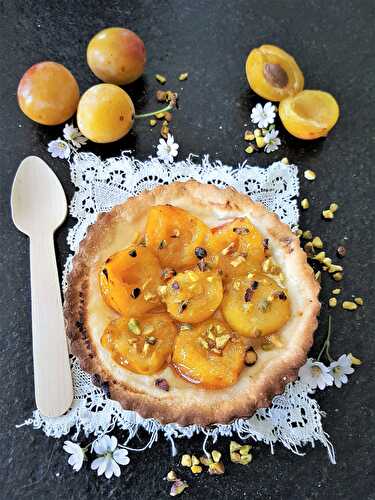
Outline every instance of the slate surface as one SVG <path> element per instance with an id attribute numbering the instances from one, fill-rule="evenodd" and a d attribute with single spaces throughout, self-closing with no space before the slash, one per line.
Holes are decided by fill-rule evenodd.
<path id="1" fill-rule="evenodd" d="M 338 308 L 332 312 L 334 330 L 332 352 L 335 356 L 352 351 L 365 361 L 342 390 L 331 389 L 316 395 L 326 414 L 325 427 L 335 446 L 338 464 L 330 465 L 324 448 L 307 449 L 305 458 L 296 456 L 278 446 L 273 457 L 266 446 L 256 446 L 253 465 L 244 467 L 228 464 L 224 477 L 191 477 L 183 471 L 191 486 L 184 498 L 314 499 L 375 499 L 374 437 L 375 397 L 373 379 L 375 351 L 372 318 L 374 293 L 374 118 L 373 95 L 375 84 L 374 24 L 375 4 L 371 1 L 246 1 L 127 1 L 0 1 L 1 30 L 0 35 L 0 111 L 1 191 L 0 274 L 3 280 L 0 289 L 1 339 L 0 444 L 0 498 L 56 499 L 61 498 L 168 498 L 168 485 L 161 479 L 174 464 L 168 443 L 161 440 L 146 454 L 132 455 L 132 461 L 120 478 L 109 481 L 98 479 L 88 467 L 75 475 L 68 465 L 61 443 L 27 427 L 16 430 L 14 426 L 29 416 L 34 408 L 31 352 L 28 248 L 27 239 L 12 226 L 9 209 L 10 186 L 19 163 L 27 154 L 39 155 L 49 163 L 62 182 L 69 198 L 73 192 L 67 167 L 62 161 L 52 159 L 45 149 L 49 141 L 61 134 L 61 127 L 47 128 L 32 123 L 19 112 L 15 97 L 18 80 L 31 64 L 48 59 L 66 64 L 77 77 L 82 91 L 97 82 L 85 63 L 85 45 L 99 29 L 115 24 L 133 28 L 144 39 L 148 52 L 148 64 L 144 78 L 127 89 L 139 110 L 150 110 L 154 104 L 154 92 L 158 86 L 152 76 L 158 71 L 169 77 L 168 86 L 181 91 L 180 111 L 174 115 L 173 128 L 183 158 L 189 153 L 205 153 L 234 165 L 246 158 L 242 137 L 251 107 L 260 100 L 249 90 L 244 73 L 244 61 L 250 49 L 263 43 L 275 43 L 293 54 L 304 71 L 307 88 L 321 88 L 332 92 L 340 103 L 341 119 L 329 139 L 306 143 L 282 134 L 283 147 L 274 155 L 256 154 L 250 160 L 262 165 L 285 156 L 304 168 L 312 168 L 319 174 L 315 183 L 301 182 L 301 195 L 310 197 L 312 208 L 301 216 L 301 227 L 309 228 L 326 242 L 330 255 L 345 238 L 348 254 L 344 261 L 346 278 L 343 284 L 345 298 L 355 294 L 365 297 L 366 305 L 354 314 Z M 140 159 L 152 154 L 158 139 L 157 129 L 150 131 L 147 123 L 138 123 L 133 132 L 118 144 L 91 148 L 103 156 L 111 156 L 123 149 L 134 149 Z M 69 219 L 57 235 L 58 258 L 61 267 L 67 254 L 66 233 L 73 221 Z M 341 206 L 333 223 L 322 221 L 319 214 L 333 200 Z M 323 306 L 314 354 L 322 343 L 327 326 L 328 308 Z M 180 442 L 180 451 L 200 451 L 201 438 Z M 323 284 L 322 300 L 326 301 L 334 283 L 327 276 Z M 189 80 L 182 85 L 175 78 L 181 71 L 189 71 Z M 229 443 L 223 438 L 215 447 L 225 451 Z"/>

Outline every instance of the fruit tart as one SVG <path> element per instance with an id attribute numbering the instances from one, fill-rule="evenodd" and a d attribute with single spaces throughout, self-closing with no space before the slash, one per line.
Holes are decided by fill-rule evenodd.
<path id="1" fill-rule="evenodd" d="M 312 343 L 320 306 L 318 299 L 319 286 L 295 235 L 278 217 L 263 206 L 231 188 L 221 188 L 192 181 L 161 186 L 137 196 L 101 215 L 89 229 L 74 259 L 65 299 L 65 316 L 72 353 L 79 358 L 82 368 L 95 376 L 96 381 L 107 386 L 111 398 L 119 401 L 124 408 L 137 411 L 141 416 L 154 418 L 163 423 L 176 422 L 182 425 L 197 424 L 226 423 L 237 417 L 251 416 L 257 408 L 269 406 L 274 395 L 282 392 L 286 384 L 295 379 Z"/>

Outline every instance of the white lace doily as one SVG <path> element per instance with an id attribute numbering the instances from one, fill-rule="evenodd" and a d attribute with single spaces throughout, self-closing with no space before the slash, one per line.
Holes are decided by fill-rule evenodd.
<path id="1" fill-rule="evenodd" d="M 70 164 L 72 181 L 77 190 L 71 203 L 70 212 L 78 221 L 69 233 L 68 242 L 71 252 L 75 252 L 89 225 L 94 222 L 99 212 L 108 211 L 115 205 L 124 201 L 129 197 L 158 185 L 191 178 L 224 187 L 229 185 L 263 203 L 272 211 L 276 212 L 289 226 L 295 226 L 298 221 L 297 197 L 299 188 L 297 167 L 277 162 L 267 168 L 251 167 L 245 163 L 234 169 L 217 161 L 212 161 L 206 156 L 199 162 L 190 157 L 185 161 L 167 165 L 154 158 L 142 162 L 125 155 L 104 161 L 90 153 L 81 153 L 74 156 Z M 56 418 L 45 418 L 37 410 L 26 423 L 42 429 L 49 436 L 60 437 L 74 429 L 76 438 L 81 430 L 87 435 L 92 434 L 97 435 L 109 432 L 115 427 L 128 431 L 127 443 L 142 426 L 151 436 L 143 449 L 151 446 L 157 439 L 160 433 L 170 440 L 175 451 L 175 438 L 190 437 L 197 432 L 205 435 L 205 442 L 210 437 L 215 441 L 219 435 L 230 436 L 236 434 L 242 439 L 251 438 L 269 444 L 272 451 L 274 444 L 278 441 L 295 453 L 303 454 L 299 448 L 309 443 L 313 446 L 317 440 L 326 447 L 331 461 L 335 462 L 334 451 L 322 426 L 322 414 L 316 401 L 309 395 L 306 387 L 299 381 L 289 384 L 283 394 L 275 397 L 270 408 L 258 410 L 250 419 L 239 419 L 228 425 L 219 424 L 204 428 L 195 425 L 184 427 L 174 424 L 162 425 L 154 419 L 143 419 L 137 413 L 123 409 L 118 402 L 109 399 L 103 390 L 94 385 L 90 376 L 81 370 L 76 359 L 72 358 L 72 369 L 75 395 L 72 408 L 63 416 Z M 66 262 L 63 283 L 70 269 L 72 256 Z"/>

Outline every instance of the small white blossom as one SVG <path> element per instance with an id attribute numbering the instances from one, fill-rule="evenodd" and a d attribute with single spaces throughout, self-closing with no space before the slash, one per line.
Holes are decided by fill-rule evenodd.
<path id="1" fill-rule="evenodd" d="M 59 138 L 56 140 L 54 140 L 48 143 L 48 152 L 50 152 L 51 156 L 55 158 L 58 158 L 65 159 L 69 158 L 71 151 L 71 149 L 68 143 Z"/>
<path id="2" fill-rule="evenodd" d="M 251 121 L 255 124 L 257 124 L 259 128 L 266 128 L 273 123 L 276 115 L 275 111 L 277 111 L 275 107 L 271 102 L 267 102 L 264 107 L 259 103 L 252 109 L 251 116 Z"/>
<path id="3" fill-rule="evenodd" d="M 299 377 L 301 381 L 309 387 L 312 391 L 318 387 L 322 390 L 327 386 L 333 386 L 333 378 L 330 372 L 330 368 L 326 366 L 322 363 L 318 361 L 314 361 L 312 358 L 308 358 L 306 362 L 299 370 Z"/>
<path id="4" fill-rule="evenodd" d="M 64 127 L 63 131 L 63 135 L 66 140 L 71 142 L 74 147 L 79 148 L 87 143 L 87 138 L 81 134 L 81 133 L 78 128 L 75 127 L 71 124 L 66 124 Z"/>
<path id="5" fill-rule="evenodd" d="M 167 163 L 171 163 L 174 161 L 174 157 L 176 157 L 178 153 L 179 146 L 176 142 L 175 144 L 173 135 L 169 134 L 168 133 L 167 140 L 161 139 L 159 140 L 159 144 L 157 148 L 157 157 Z"/>
<path id="6" fill-rule="evenodd" d="M 117 478 L 122 474 L 119 465 L 126 465 L 130 462 L 127 450 L 122 448 L 118 449 L 117 446 L 117 437 L 105 435 L 95 442 L 93 446 L 96 453 L 99 457 L 94 460 L 91 465 L 91 470 L 97 470 L 98 477 L 104 473 L 107 479 L 110 479 L 114 474 Z"/>
<path id="7" fill-rule="evenodd" d="M 70 454 L 68 461 L 69 465 L 71 465 L 74 471 L 78 472 L 81 468 L 85 457 L 85 450 L 83 449 L 77 444 L 70 441 L 65 441 L 63 448 L 66 452 Z"/>
<path id="8" fill-rule="evenodd" d="M 337 361 L 333 361 L 330 365 L 330 372 L 333 377 L 335 386 L 338 388 L 342 388 L 342 384 L 348 383 L 348 379 L 347 375 L 355 372 L 351 365 L 352 364 L 351 360 L 349 356 L 345 354 L 342 354 Z"/>
<path id="9" fill-rule="evenodd" d="M 264 138 L 265 143 L 265 147 L 264 149 L 266 153 L 269 153 L 277 150 L 281 143 L 280 139 L 278 137 L 279 132 L 277 130 L 273 129 L 273 130 L 267 132 Z"/>

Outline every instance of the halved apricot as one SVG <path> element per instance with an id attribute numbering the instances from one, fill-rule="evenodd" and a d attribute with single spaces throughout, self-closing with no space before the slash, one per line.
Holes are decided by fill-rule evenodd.
<path id="1" fill-rule="evenodd" d="M 224 225 L 211 229 L 212 235 L 207 243 L 208 259 L 208 263 L 221 270 L 225 279 L 246 274 L 248 271 L 260 270 L 265 257 L 265 248 L 263 236 L 247 218 L 237 218 L 232 221 Z"/>
<path id="2" fill-rule="evenodd" d="M 209 229 L 201 220 L 183 209 L 169 205 L 159 205 L 151 208 L 149 212 L 146 227 L 146 242 L 148 247 L 152 249 L 159 259 L 163 267 L 171 267 L 178 270 L 185 269 L 197 263 L 199 258 L 195 253 L 197 248 L 203 247 L 209 234 Z"/>
<path id="3" fill-rule="evenodd" d="M 259 273 L 241 277 L 235 278 L 228 283 L 222 304 L 222 311 L 225 319 L 232 328 L 241 335 L 248 337 L 257 337 L 270 335 L 276 332 L 287 322 L 290 317 L 290 308 L 289 301 L 285 292 L 277 283 L 268 276 Z"/>
<path id="4" fill-rule="evenodd" d="M 169 362 L 172 352 L 176 331 L 176 327 L 166 312 L 157 314 L 147 314 L 137 319 L 129 316 L 123 317 L 111 322 L 106 328 L 101 339 L 101 343 L 104 348 L 110 351 L 112 359 L 119 365 L 136 373 L 149 375 L 158 372 Z"/>
<path id="5" fill-rule="evenodd" d="M 279 47 L 272 45 L 263 45 L 258 48 L 253 49 L 249 54 L 246 63 L 246 75 L 250 86 L 255 93 L 266 99 L 273 101 L 280 101 L 285 98 L 296 94 L 302 90 L 304 86 L 304 76 L 298 65 L 293 57 Z"/>
<path id="6" fill-rule="evenodd" d="M 165 287 L 161 287 L 162 291 L 162 298 L 165 302 L 169 313 L 176 319 L 181 322 L 194 323 L 200 322 L 205 320 L 211 316 L 219 306 L 223 297 L 223 287 L 221 278 L 218 272 L 214 271 L 202 271 L 198 270 L 189 270 L 179 273 L 169 281 Z"/>
<path id="7" fill-rule="evenodd" d="M 211 319 L 197 326 L 191 330 L 184 330 L 177 336 L 172 359 L 173 365 L 179 375 L 190 382 L 209 389 L 222 389 L 236 383 L 244 366 L 245 347 L 240 338 L 235 334 L 221 321 Z"/>
<path id="8" fill-rule="evenodd" d="M 112 308 L 121 314 L 141 314 L 150 310 L 161 304 L 157 292 L 158 287 L 161 285 L 161 268 L 157 259 L 150 249 L 142 246 L 130 246 L 125 249 L 111 256 L 107 259 L 99 273 L 99 282 L 102 295 L 105 302 Z"/>
<path id="9" fill-rule="evenodd" d="M 279 116 L 285 128 L 294 136 L 301 139 L 314 139 L 326 136 L 336 123 L 339 117 L 339 107 L 337 102 L 333 96 L 326 92 L 314 90 L 304 90 L 295 96 L 287 98 L 280 103 L 279 110 Z"/>

